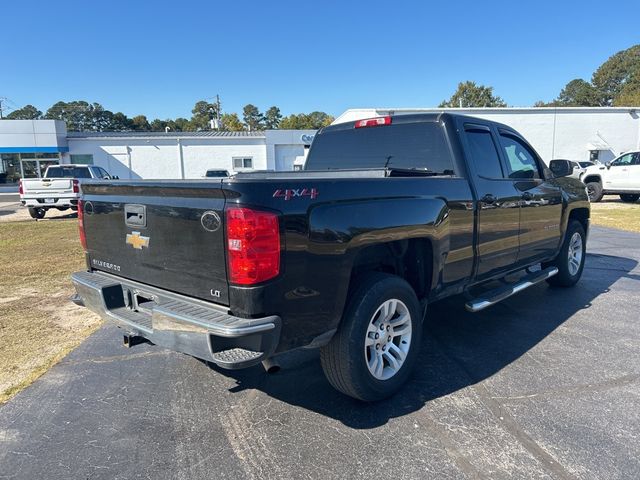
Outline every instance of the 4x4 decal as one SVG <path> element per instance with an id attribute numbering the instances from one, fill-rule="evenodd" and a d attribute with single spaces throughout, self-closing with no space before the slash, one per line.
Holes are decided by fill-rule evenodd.
<path id="1" fill-rule="evenodd" d="M 274 192 L 273 198 L 284 198 L 285 202 L 293 198 L 309 196 L 312 200 L 318 197 L 318 191 L 314 188 L 302 188 L 300 189 L 279 189 Z"/>

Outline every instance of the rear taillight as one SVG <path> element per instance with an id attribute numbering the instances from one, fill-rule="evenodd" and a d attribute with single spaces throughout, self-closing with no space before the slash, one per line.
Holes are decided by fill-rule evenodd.
<path id="1" fill-rule="evenodd" d="M 79 181 L 75 179 L 73 181 L 73 193 L 79 193 Z"/>
<path id="2" fill-rule="evenodd" d="M 23 195 L 24 192 L 22 180 L 21 178 L 19 181 L 19 195 Z"/>
<path id="3" fill-rule="evenodd" d="M 228 256 L 228 276 L 231 283 L 242 285 L 251 285 L 266 281 L 278 275 L 280 270 L 280 238 L 278 216 L 273 213 L 238 207 L 231 207 L 226 209 L 226 225 Z"/>
<path id="4" fill-rule="evenodd" d="M 86 237 L 84 227 L 84 201 L 79 199 L 77 204 L 78 224 L 78 228 L 79 232 L 80 242 L 85 252 L 87 251 Z"/>
<path id="5" fill-rule="evenodd" d="M 383 117 L 379 117 L 367 119 L 359 120 L 355 122 L 355 128 L 373 127 L 378 126 L 390 125 L 392 122 L 392 116 L 385 116 Z"/>

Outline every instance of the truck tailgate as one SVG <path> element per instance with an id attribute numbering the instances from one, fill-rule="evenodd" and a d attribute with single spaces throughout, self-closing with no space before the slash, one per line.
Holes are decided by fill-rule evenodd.
<path id="1" fill-rule="evenodd" d="M 224 243 L 224 209 L 225 199 L 219 182 L 193 183 L 189 185 L 169 182 L 155 182 L 146 185 L 142 182 L 108 183 L 82 183 L 84 220 L 89 261 L 92 268 L 110 273 L 156 287 L 223 304 L 228 306 L 228 289 Z"/>
<path id="2" fill-rule="evenodd" d="M 22 181 L 24 195 L 29 196 L 27 195 L 45 196 L 54 192 L 57 193 L 73 193 L 73 179 L 69 178 L 56 178 L 48 179 L 44 179 L 27 179 Z"/>

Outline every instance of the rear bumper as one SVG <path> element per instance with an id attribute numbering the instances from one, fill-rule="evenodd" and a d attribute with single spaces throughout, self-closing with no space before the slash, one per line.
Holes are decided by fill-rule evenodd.
<path id="1" fill-rule="evenodd" d="M 71 197 L 63 198 L 65 197 L 56 196 L 54 194 L 50 197 L 24 198 L 21 199 L 21 205 L 28 207 L 39 208 L 41 207 L 44 208 L 62 208 L 77 207 L 78 200 L 77 197 Z M 51 202 L 47 202 L 46 199 L 54 200 Z"/>
<path id="2" fill-rule="evenodd" d="M 85 306 L 106 320 L 113 322 L 125 331 L 127 335 L 141 336 L 158 345 L 215 363 L 223 368 L 234 369 L 252 366 L 270 357 L 276 349 L 279 340 L 281 322 L 278 316 L 248 319 L 231 316 L 225 308 L 101 272 L 83 272 L 75 272 L 71 277 L 77 293 L 72 299 L 75 303 Z"/>

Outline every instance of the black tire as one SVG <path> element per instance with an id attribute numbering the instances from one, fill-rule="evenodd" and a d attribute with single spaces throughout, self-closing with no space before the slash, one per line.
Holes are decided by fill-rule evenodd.
<path id="1" fill-rule="evenodd" d="M 421 339 L 422 321 L 421 308 L 415 293 L 410 285 L 401 278 L 393 275 L 378 273 L 372 273 L 361 278 L 349 299 L 339 329 L 330 342 L 321 349 L 321 363 L 325 374 L 331 385 L 339 391 L 354 398 L 367 402 L 380 400 L 390 396 L 400 389 L 409 376 L 418 354 Z M 410 314 L 411 336 L 404 361 L 393 376 L 384 380 L 377 379 L 369 370 L 364 340 L 368 337 L 367 331 L 379 307 L 392 298 L 400 300 Z M 388 357 L 384 357 L 383 365 L 389 366 Z M 391 356 L 391 348 L 385 354 Z"/>
<path id="2" fill-rule="evenodd" d="M 588 195 L 591 202 L 600 202 L 603 196 L 603 192 L 602 185 L 598 182 L 590 182 L 586 184 L 587 190 Z"/>
<path id="3" fill-rule="evenodd" d="M 562 246 L 558 255 L 554 261 L 543 264 L 543 268 L 554 266 L 558 268 L 558 274 L 546 280 L 550 285 L 562 287 L 570 287 L 575 285 L 579 280 L 583 272 L 586 256 L 586 235 L 582 225 L 578 220 L 573 220 L 569 223 Z M 572 273 L 570 268 L 569 249 L 573 238 L 576 233 L 581 236 L 582 253 L 579 267 L 575 273 Z"/>
<path id="4" fill-rule="evenodd" d="M 29 207 L 28 210 L 31 217 L 35 219 L 41 219 L 45 217 L 46 213 L 46 209 L 39 207 Z"/>
<path id="5" fill-rule="evenodd" d="M 636 194 L 620 194 L 620 198 L 623 202 L 628 203 L 634 203 L 638 201 L 639 198 L 640 200 L 640 195 Z"/>

